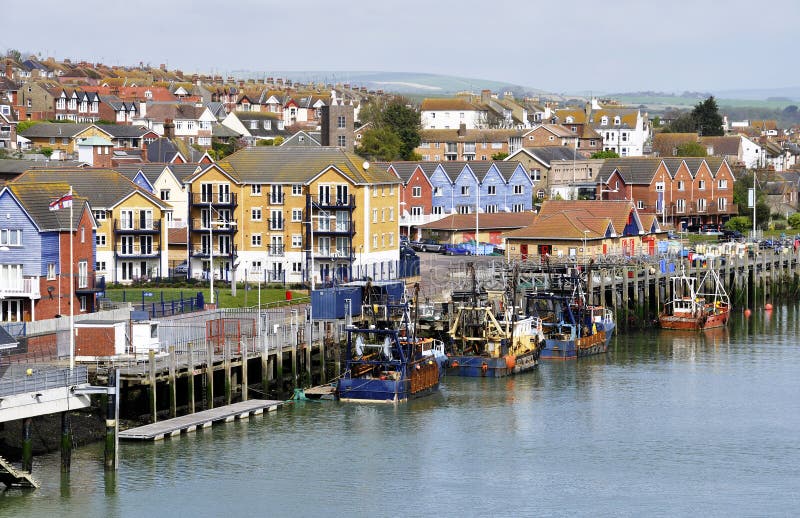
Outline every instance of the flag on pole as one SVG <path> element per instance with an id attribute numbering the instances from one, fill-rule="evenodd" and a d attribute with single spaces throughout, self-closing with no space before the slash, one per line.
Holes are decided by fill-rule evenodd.
<path id="1" fill-rule="evenodd" d="M 69 192 L 49 204 L 49 210 L 53 211 L 71 207 L 72 205 L 73 195 L 71 189 Z"/>

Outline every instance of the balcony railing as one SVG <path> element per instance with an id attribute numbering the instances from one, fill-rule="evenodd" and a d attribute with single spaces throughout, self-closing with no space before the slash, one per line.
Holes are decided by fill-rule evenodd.
<path id="1" fill-rule="evenodd" d="M 217 222 L 217 220 L 212 220 L 213 225 L 211 229 L 208 227 L 208 221 L 201 218 L 194 218 L 192 221 L 192 232 L 203 232 L 207 233 L 212 230 L 214 234 L 231 234 L 236 232 L 238 223 L 235 219 L 228 220 L 225 222 Z"/>
<path id="2" fill-rule="evenodd" d="M 228 193 L 216 191 L 212 191 L 211 193 L 197 192 L 191 193 L 190 202 L 194 205 L 228 206 L 236 206 L 237 202 L 237 198 L 235 193 Z"/>
<path id="3" fill-rule="evenodd" d="M 284 224 L 285 220 L 281 216 L 281 218 L 267 218 L 268 226 L 269 230 L 275 231 L 284 229 Z"/>
<path id="4" fill-rule="evenodd" d="M 344 210 L 345 209 L 355 209 L 355 195 L 345 195 L 337 197 L 335 193 L 331 193 L 329 196 L 309 195 L 308 196 L 314 209 L 321 208 L 326 209 L 335 208 Z"/>
<path id="5" fill-rule="evenodd" d="M 341 248 L 325 247 L 315 247 L 313 250 L 314 258 L 317 259 L 323 258 L 334 259 L 349 259 L 353 256 L 352 249 L 348 247 Z"/>
<path id="6" fill-rule="evenodd" d="M 269 193 L 269 204 L 272 205 L 283 205 L 284 203 L 284 195 L 282 194 L 277 195 L 273 193 Z"/>
<path id="7" fill-rule="evenodd" d="M 15 297 L 37 299 L 40 298 L 39 277 L 23 277 L 10 280 L 10 281 L 0 286 L 0 298 L 11 298 Z"/>
<path id="8" fill-rule="evenodd" d="M 326 223 L 315 217 L 315 218 L 312 224 L 314 234 L 355 234 L 355 222 L 351 220 L 344 221 L 332 220 Z"/>
<path id="9" fill-rule="evenodd" d="M 284 256 L 284 245 L 282 244 L 279 245 L 275 244 L 269 244 L 268 247 L 268 255 L 275 257 L 280 257 Z"/>
<path id="10" fill-rule="evenodd" d="M 114 219 L 114 230 L 118 233 L 156 233 L 160 231 L 160 220 L 148 219 L 143 221 L 139 219 L 136 219 L 132 221 L 125 221 L 118 219 Z"/>
<path id="11" fill-rule="evenodd" d="M 135 243 L 133 246 L 117 245 L 116 252 L 119 257 L 158 257 L 160 253 L 159 247 L 151 245 L 142 247 L 139 243 Z"/>
<path id="12" fill-rule="evenodd" d="M 213 253 L 214 257 L 232 257 L 236 256 L 237 250 L 235 244 L 228 247 L 213 246 Z M 210 249 L 211 247 L 200 245 L 193 245 L 191 248 L 191 255 L 194 257 L 209 257 Z"/>
<path id="13" fill-rule="evenodd" d="M 725 208 L 720 208 L 716 203 L 706 205 L 705 209 L 700 209 L 694 204 L 687 204 L 679 210 L 676 204 L 670 204 L 669 207 L 668 214 L 673 215 L 717 215 L 738 214 L 738 204 L 726 204 Z"/>

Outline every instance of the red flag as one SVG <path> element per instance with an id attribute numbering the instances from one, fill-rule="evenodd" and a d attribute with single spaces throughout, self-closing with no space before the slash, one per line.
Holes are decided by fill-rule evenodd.
<path id="1" fill-rule="evenodd" d="M 49 210 L 53 211 L 71 207 L 72 205 L 73 195 L 71 190 L 69 192 L 58 199 L 54 201 L 49 204 Z"/>

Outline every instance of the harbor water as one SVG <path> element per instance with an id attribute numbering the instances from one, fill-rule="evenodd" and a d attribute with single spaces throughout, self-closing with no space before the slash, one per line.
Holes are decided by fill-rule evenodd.
<path id="1" fill-rule="evenodd" d="M 0 498 L 1 516 L 453 516 L 795 516 L 800 504 L 800 312 L 795 305 L 777 307 L 770 315 L 757 309 L 749 319 L 735 313 L 729 328 L 704 333 L 649 330 L 616 337 L 608 354 L 576 361 L 545 363 L 533 372 L 503 379 L 445 378 L 440 393 L 405 405 L 348 405 L 331 402 L 290 404 L 277 412 L 156 443 L 122 443 L 117 475 L 104 475 L 101 444 L 76 449 L 68 480 L 59 474 L 58 454 L 35 458 L 34 473 L 44 486 L 38 491 L 7 490 Z"/>

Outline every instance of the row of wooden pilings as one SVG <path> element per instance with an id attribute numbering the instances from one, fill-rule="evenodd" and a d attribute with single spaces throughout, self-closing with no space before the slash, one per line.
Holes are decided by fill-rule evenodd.
<path id="1" fill-rule="evenodd" d="M 709 257 L 689 261 L 687 257 L 676 257 L 641 261 L 624 265 L 590 267 L 587 277 L 587 294 L 590 303 L 603 305 L 613 309 L 618 327 L 631 329 L 647 327 L 655 321 L 664 303 L 672 298 L 673 287 L 670 278 L 681 274 L 682 269 L 690 277 L 702 279 L 709 269 L 715 269 L 723 286 L 730 298 L 734 310 L 763 306 L 769 303 L 797 295 L 800 287 L 800 255 L 790 247 L 779 250 L 767 249 L 750 254 L 745 253 L 713 258 Z M 706 275 L 706 285 L 697 287 L 699 291 L 713 290 L 712 277 Z"/>

